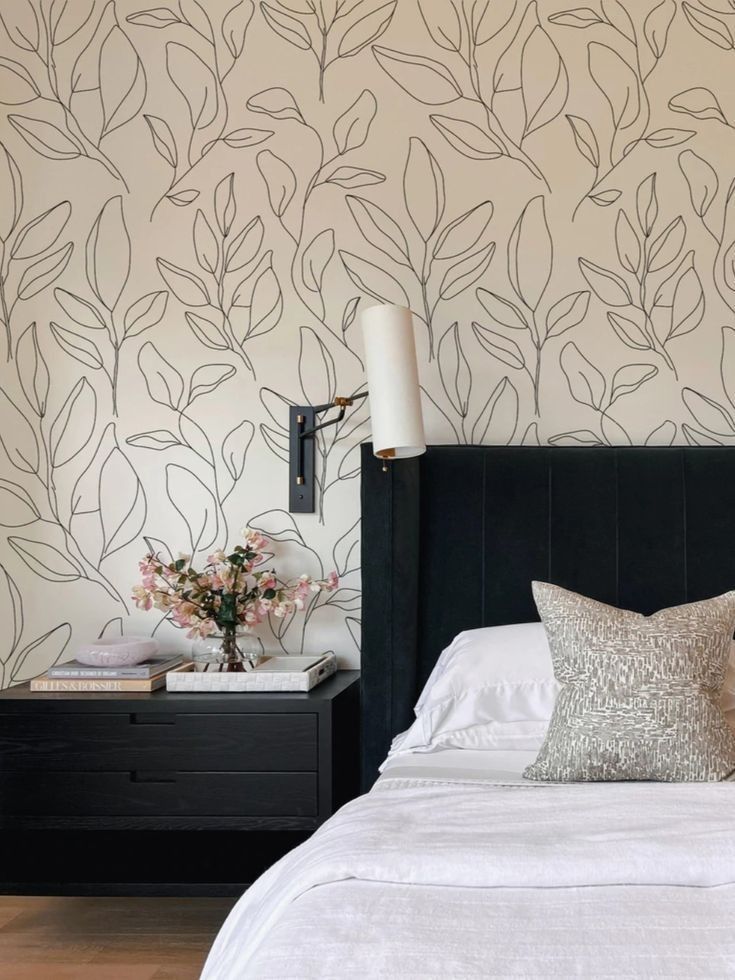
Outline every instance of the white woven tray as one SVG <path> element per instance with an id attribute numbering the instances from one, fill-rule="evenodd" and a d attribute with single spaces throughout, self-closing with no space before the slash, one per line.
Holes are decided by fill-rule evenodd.
<path id="1" fill-rule="evenodd" d="M 203 692 L 249 692 L 308 691 L 337 671 L 337 663 L 335 654 L 329 654 L 307 671 L 280 672 L 263 670 L 233 673 L 225 673 L 194 671 L 182 673 L 168 673 L 166 686 L 168 691 Z"/>

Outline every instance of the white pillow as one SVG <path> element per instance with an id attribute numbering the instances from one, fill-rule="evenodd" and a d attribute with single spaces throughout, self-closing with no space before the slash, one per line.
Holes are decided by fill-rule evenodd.
<path id="1" fill-rule="evenodd" d="M 415 707 L 416 722 L 394 740 L 389 756 L 405 752 L 424 752 L 447 748 L 539 750 L 543 741 L 559 688 L 554 676 L 548 643 L 543 625 L 539 622 L 470 630 L 460 633 L 441 654 Z"/>
<path id="2" fill-rule="evenodd" d="M 554 677 L 550 652 L 543 624 L 536 622 L 470 630 L 460 633 L 441 654 L 415 706 L 416 720 L 410 728 L 394 738 L 388 758 L 404 753 L 428 752 L 449 748 L 524 750 L 538 751 L 543 743 L 560 686 Z M 722 712 L 729 712 L 735 728 L 735 645 L 734 641 L 721 700 Z"/>

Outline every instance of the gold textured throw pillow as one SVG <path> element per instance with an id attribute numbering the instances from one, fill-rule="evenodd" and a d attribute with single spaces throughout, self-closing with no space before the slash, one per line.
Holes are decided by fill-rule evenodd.
<path id="1" fill-rule="evenodd" d="M 735 592 L 698 602 L 662 610 L 648 617 L 604 604 L 550 584 L 533 582 L 533 594 L 549 640 L 555 676 L 562 686 L 544 743 L 535 762 L 523 773 L 527 779 L 565 782 L 629 780 L 674 781 L 719 781 L 735 770 L 735 736 L 718 707 L 735 626 Z"/>

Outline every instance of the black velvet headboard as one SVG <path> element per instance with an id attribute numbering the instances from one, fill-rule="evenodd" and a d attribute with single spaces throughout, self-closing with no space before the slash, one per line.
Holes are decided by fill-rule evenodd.
<path id="1" fill-rule="evenodd" d="M 552 582 L 613 604 L 643 612 L 715 595 L 735 587 L 735 448 L 716 447 L 642 448 L 430 447 L 423 457 L 393 463 L 385 474 L 370 445 L 362 445 L 362 743 L 364 787 L 372 784 L 393 736 L 411 723 L 413 705 L 441 650 L 463 629 L 535 620 L 537 616 L 529 585 L 533 579 Z"/>

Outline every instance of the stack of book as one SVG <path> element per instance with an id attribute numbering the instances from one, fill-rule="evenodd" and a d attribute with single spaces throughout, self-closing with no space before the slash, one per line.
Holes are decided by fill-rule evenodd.
<path id="1" fill-rule="evenodd" d="M 85 665 L 75 660 L 52 667 L 44 674 L 31 681 L 30 687 L 31 691 L 44 692 L 150 692 L 166 686 L 166 674 L 173 672 L 182 672 L 191 669 L 191 663 L 184 663 L 182 656 L 162 654 L 135 666 L 119 667 L 94 667 Z"/>

